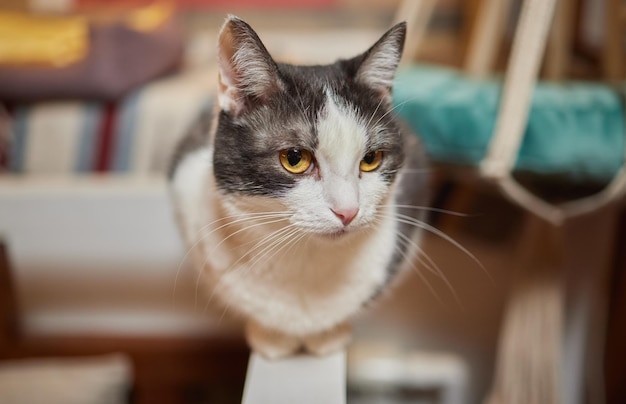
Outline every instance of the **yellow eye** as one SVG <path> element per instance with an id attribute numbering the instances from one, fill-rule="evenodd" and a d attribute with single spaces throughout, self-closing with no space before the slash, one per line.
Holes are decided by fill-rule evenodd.
<path id="1" fill-rule="evenodd" d="M 279 155 L 280 163 L 285 169 L 291 173 L 298 174 L 304 173 L 311 166 L 313 159 L 312 153 L 306 150 L 302 149 L 294 148 L 284 150 L 280 151 Z"/>
<path id="2" fill-rule="evenodd" d="M 360 170 L 364 172 L 368 172 L 372 171 L 376 169 L 380 166 L 383 156 L 382 151 L 377 151 L 373 152 L 368 152 L 360 162 Z"/>

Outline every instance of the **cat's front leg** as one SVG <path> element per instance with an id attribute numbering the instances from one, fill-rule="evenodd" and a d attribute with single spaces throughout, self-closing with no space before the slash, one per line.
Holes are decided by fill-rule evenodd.
<path id="1" fill-rule="evenodd" d="M 304 344 L 307 351 L 313 354 L 321 356 L 328 355 L 338 351 L 346 347 L 350 342 L 352 338 L 352 329 L 349 322 L 344 322 L 331 329 L 314 335 L 312 335 L 304 338 Z"/>
<path id="2" fill-rule="evenodd" d="M 268 359 L 277 359 L 289 356 L 297 352 L 302 347 L 302 343 L 301 339 L 265 327 L 253 320 L 249 320 L 246 327 L 246 338 L 251 349 Z"/>

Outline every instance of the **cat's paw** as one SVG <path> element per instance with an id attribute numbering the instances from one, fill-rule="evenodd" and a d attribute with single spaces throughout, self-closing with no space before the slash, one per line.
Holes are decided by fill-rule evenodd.
<path id="1" fill-rule="evenodd" d="M 251 320 L 247 322 L 246 331 L 246 338 L 249 345 L 254 352 L 258 353 L 267 359 L 277 359 L 289 356 L 297 352 L 301 347 L 301 341 L 299 338 L 287 335 L 277 331 L 269 329 Z"/>
<path id="2" fill-rule="evenodd" d="M 332 329 L 325 331 L 321 333 L 306 337 L 304 340 L 304 344 L 308 352 L 321 356 L 328 355 L 344 348 L 349 344 L 352 338 L 352 330 L 349 323 L 345 322 L 340 324 Z"/>

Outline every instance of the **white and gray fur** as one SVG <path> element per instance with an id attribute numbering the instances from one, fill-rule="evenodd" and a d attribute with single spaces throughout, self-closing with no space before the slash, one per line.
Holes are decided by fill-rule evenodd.
<path id="1" fill-rule="evenodd" d="M 418 228 L 406 216 L 420 220 L 423 210 L 397 206 L 424 206 L 427 202 L 426 160 L 415 136 L 407 132 L 391 111 L 391 86 L 402 51 L 406 29 L 404 23 L 394 26 L 364 54 L 324 66 L 297 66 L 275 62 L 250 26 L 236 17 L 229 17 L 221 31 L 218 50 L 220 74 L 217 105 L 202 115 L 176 151 L 170 174 L 172 195 L 184 236 L 193 253 L 207 290 L 231 310 L 240 313 L 270 332 L 304 339 L 324 333 L 344 323 L 382 292 L 390 283 L 407 257 L 415 252 Z M 310 150 L 314 156 L 314 168 L 303 174 L 291 174 L 279 162 L 279 151 L 293 147 Z M 383 151 L 382 165 L 372 172 L 360 172 L 359 163 L 365 154 L 377 150 Z M 359 212 L 346 226 L 334 212 Z M 398 214 L 406 215 L 403 220 L 396 219 Z"/>

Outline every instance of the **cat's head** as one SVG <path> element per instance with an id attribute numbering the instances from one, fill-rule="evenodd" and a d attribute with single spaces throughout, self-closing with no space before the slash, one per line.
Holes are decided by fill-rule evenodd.
<path id="1" fill-rule="evenodd" d="M 367 51 L 355 57 L 324 66 L 295 66 L 275 62 L 253 29 L 245 21 L 229 16 L 219 35 L 218 54 L 219 75 L 218 100 L 220 110 L 214 142 L 213 167 L 218 188 L 239 210 L 282 211 L 289 213 L 289 221 L 303 231 L 328 235 L 334 235 L 366 227 L 375 221 L 377 208 L 388 200 L 397 174 L 404 161 L 403 138 L 400 128 L 392 113 L 391 96 L 392 82 L 401 57 L 406 30 L 405 24 L 401 23 L 390 29 Z"/>

